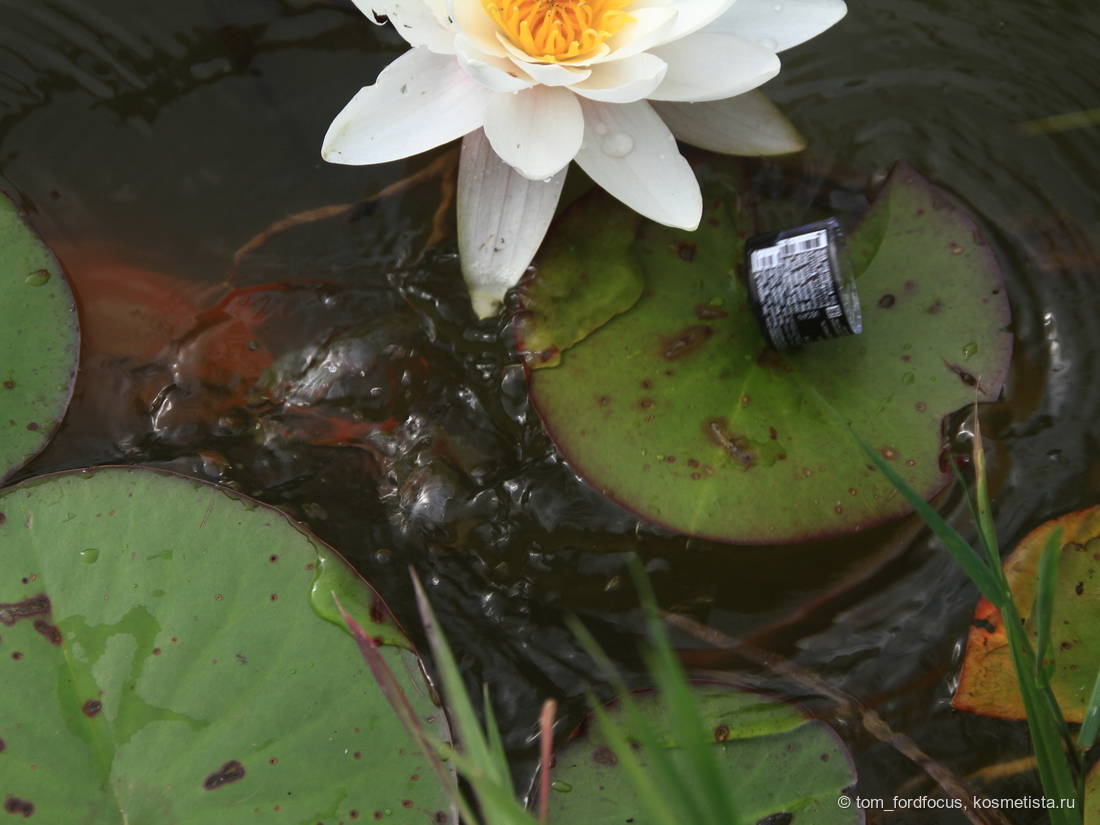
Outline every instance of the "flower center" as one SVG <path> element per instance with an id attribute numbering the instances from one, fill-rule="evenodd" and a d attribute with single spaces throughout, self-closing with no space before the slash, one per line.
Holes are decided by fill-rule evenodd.
<path id="1" fill-rule="evenodd" d="M 482 0 L 485 9 L 514 45 L 536 60 L 549 63 L 570 59 L 590 52 L 634 19 L 622 10 L 634 0 Z"/>

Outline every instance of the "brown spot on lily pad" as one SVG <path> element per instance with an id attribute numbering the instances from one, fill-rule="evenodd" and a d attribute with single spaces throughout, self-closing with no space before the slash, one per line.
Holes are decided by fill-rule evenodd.
<path id="1" fill-rule="evenodd" d="M 33 804 L 29 801 L 17 798 L 9 794 L 5 800 L 4 805 L 4 811 L 13 814 L 22 814 L 23 818 L 28 818 L 32 816 L 35 809 Z"/>
<path id="2" fill-rule="evenodd" d="M 202 783 L 204 789 L 209 790 L 213 790 L 224 785 L 238 780 L 244 777 L 246 772 L 242 764 L 238 760 L 233 760 L 226 763 L 220 768 L 208 776 Z"/>
<path id="3" fill-rule="evenodd" d="M 983 388 L 979 381 L 975 376 L 956 365 L 952 364 L 941 358 L 946 368 L 958 376 L 967 386 L 974 387 L 984 395 L 988 396 L 988 392 Z"/>
<path id="4" fill-rule="evenodd" d="M 0 604 L 0 623 L 10 627 L 20 619 L 36 615 L 48 614 L 51 610 L 50 599 L 44 594 L 39 595 L 19 602 Z M 29 583 L 29 579 L 24 579 L 23 584 Z"/>
<path id="5" fill-rule="evenodd" d="M 714 440 L 745 468 L 753 467 L 756 457 L 748 442 L 744 437 L 732 434 L 728 431 L 726 423 L 721 419 L 713 419 L 707 422 L 707 434 Z"/>
<path id="6" fill-rule="evenodd" d="M 34 629 L 54 645 L 61 646 L 63 638 L 59 629 L 55 626 L 50 624 L 44 620 L 40 619 L 34 622 Z"/>
<path id="7" fill-rule="evenodd" d="M 689 326 L 679 333 L 662 340 L 661 345 L 661 353 L 666 360 L 677 360 L 698 352 L 713 335 L 713 327 L 703 324 Z"/>
<path id="8" fill-rule="evenodd" d="M 606 748 L 599 748 L 593 754 L 593 760 L 598 763 L 606 765 L 613 765 L 617 763 L 617 758 L 613 752 Z"/>

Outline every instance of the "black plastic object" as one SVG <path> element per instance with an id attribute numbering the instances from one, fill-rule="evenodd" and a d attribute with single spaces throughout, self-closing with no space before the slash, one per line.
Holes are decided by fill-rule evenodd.
<path id="1" fill-rule="evenodd" d="M 750 238 L 745 244 L 746 281 L 750 305 L 769 344 L 779 350 L 795 348 L 810 342 L 861 333 L 862 318 L 853 269 L 839 224 L 834 217 L 792 229 L 772 232 Z"/>

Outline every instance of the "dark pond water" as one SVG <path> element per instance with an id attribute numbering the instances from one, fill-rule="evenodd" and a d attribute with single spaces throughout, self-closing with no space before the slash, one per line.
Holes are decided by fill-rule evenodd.
<path id="1" fill-rule="evenodd" d="M 425 165 L 430 158 L 372 168 L 329 167 L 318 158 L 321 138 L 334 113 L 404 47 L 392 31 L 371 26 L 348 3 L 289 0 L 165 0 L 0 0 L 0 185 L 19 198 L 71 274 L 86 316 L 98 318 L 72 409 L 54 443 L 22 475 L 104 463 L 150 463 L 226 483 L 288 510 L 349 557 L 413 628 L 406 569 L 412 563 L 424 578 L 472 683 L 488 680 L 520 775 L 528 775 L 537 705 L 547 695 L 563 701 L 563 732 L 580 718 L 592 669 L 561 622 L 564 610 L 577 611 L 625 668 L 636 672 L 638 616 L 623 564 L 631 552 L 646 559 L 663 606 L 792 657 L 858 697 L 960 774 L 1027 754 L 1022 726 L 953 714 L 948 703 L 976 593 L 913 517 L 843 539 L 765 548 L 720 546 L 651 529 L 583 487 L 558 458 L 526 402 L 524 378 L 500 321 L 472 322 L 450 239 L 420 255 L 441 190 L 436 182 L 353 213 L 288 229 L 233 264 L 236 250 L 286 215 L 359 201 Z M 958 199 L 980 223 L 1003 264 L 1014 316 L 1015 356 L 1003 398 L 980 411 L 995 479 L 998 529 L 1006 547 L 1049 518 L 1096 503 L 1100 494 L 1100 368 L 1097 362 L 1100 126 L 1039 133 L 1018 124 L 1100 106 L 1100 7 L 1060 0 L 949 3 L 936 0 L 853 0 L 848 17 L 831 32 L 785 55 L 783 73 L 765 88 L 810 140 L 806 155 L 757 168 L 760 188 L 785 193 L 791 218 L 823 206 L 850 221 L 894 160 L 902 157 Z M 857 754 L 864 797 L 890 796 L 920 770 L 845 718 L 834 721 Z M 255 289 L 229 307 L 243 326 L 160 350 L 193 308 L 220 298 L 226 283 Z M 327 336 L 337 380 L 307 372 L 293 353 Z M 256 374 L 267 356 L 284 358 L 265 400 L 248 402 L 240 376 Z M 960 528 L 968 530 L 960 492 L 949 488 L 937 502 Z M 992 786 L 994 796 L 1034 793 L 1034 780 L 1025 773 Z M 348 363 L 379 362 L 364 384 L 345 373 Z M 228 352 L 241 335 L 256 338 L 255 359 Z M 951 425 L 961 449 L 971 425 L 962 413 Z M 313 404 L 314 416 L 290 415 L 287 401 Z M 946 817 L 899 815 L 891 821 L 951 821 Z M 288 280 L 312 282 L 295 288 L 259 288 Z M 791 691 L 760 672 L 760 683 Z M 212 356 L 223 372 L 202 367 Z"/>

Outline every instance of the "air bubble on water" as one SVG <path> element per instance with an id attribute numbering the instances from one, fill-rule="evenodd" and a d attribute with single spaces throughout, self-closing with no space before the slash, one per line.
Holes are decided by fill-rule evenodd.
<path id="1" fill-rule="evenodd" d="M 627 133 L 619 132 L 605 138 L 602 144 L 602 151 L 608 156 L 614 158 L 622 158 L 628 155 L 634 149 L 634 141 Z"/>

